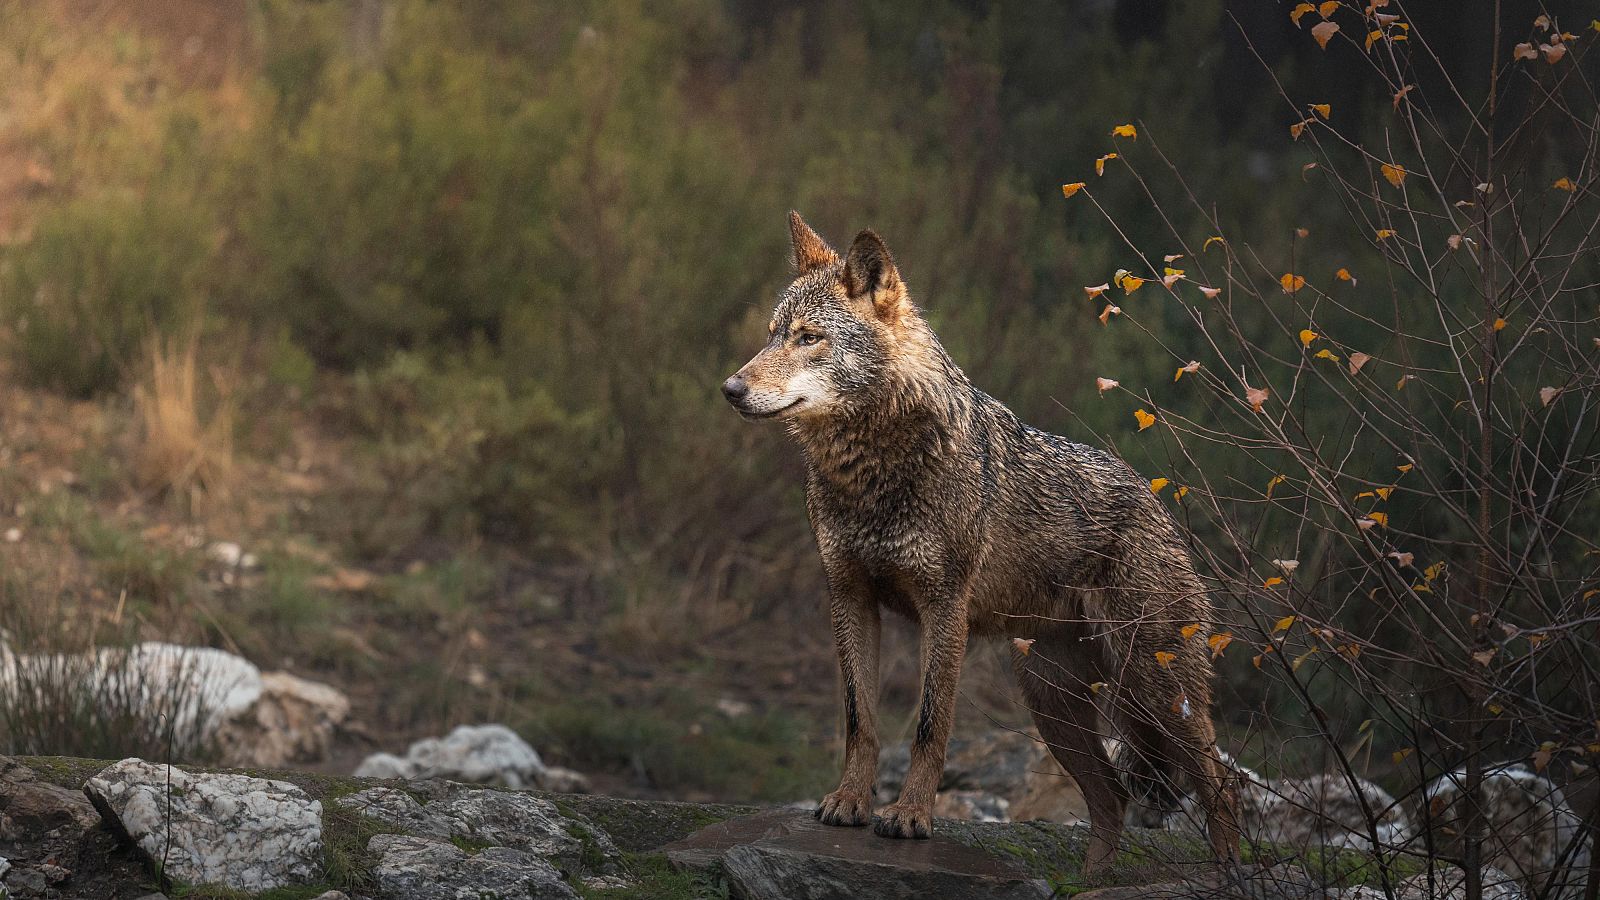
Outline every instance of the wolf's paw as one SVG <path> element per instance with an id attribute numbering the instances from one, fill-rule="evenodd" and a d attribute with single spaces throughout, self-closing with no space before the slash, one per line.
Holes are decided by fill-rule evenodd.
<path id="1" fill-rule="evenodd" d="M 841 788 L 826 796 L 813 814 L 824 824 L 840 826 L 864 826 L 871 820 L 871 805 L 868 797 L 860 792 Z"/>
<path id="2" fill-rule="evenodd" d="M 884 837 L 925 839 L 931 837 L 932 831 L 931 807 L 896 803 L 881 809 L 874 825 L 875 833 Z"/>

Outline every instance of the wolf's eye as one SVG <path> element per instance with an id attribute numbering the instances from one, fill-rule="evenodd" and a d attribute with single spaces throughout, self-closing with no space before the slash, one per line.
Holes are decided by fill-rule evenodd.
<path id="1" fill-rule="evenodd" d="M 820 335 L 813 333 L 803 333 L 798 338 L 796 343 L 800 346 L 810 346 L 819 343 L 822 339 Z"/>

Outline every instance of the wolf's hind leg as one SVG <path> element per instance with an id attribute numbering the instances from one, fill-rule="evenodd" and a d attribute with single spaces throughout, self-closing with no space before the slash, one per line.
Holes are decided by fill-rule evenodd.
<path id="1" fill-rule="evenodd" d="M 1093 878 L 1114 860 L 1124 823 L 1128 794 L 1109 758 L 1099 729 L 1099 718 L 1087 681 L 1075 669 L 1060 664 L 1083 652 L 1083 648 L 1065 640 L 1037 639 L 1028 653 L 1014 653 L 1014 664 L 1021 692 L 1042 737 L 1057 760 L 1079 785 L 1090 815 L 1091 835 L 1084 866 L 1085 878 Z"/>

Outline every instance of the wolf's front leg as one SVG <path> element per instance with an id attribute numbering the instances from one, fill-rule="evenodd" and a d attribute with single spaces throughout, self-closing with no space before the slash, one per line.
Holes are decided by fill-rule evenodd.
<path id="1" fill-rule="evenodd" d="M 831 615 L 843 681 L 846 736 L 844 769 L 839 787 L 824 798 L 815 815 L 826 825 L 865 826 L 871 819 L 879 750 L 877 725 L 878 664 L 880 637 L 880 618 L 878 606 L 863 575 L 840 564 L 828 567 Z"/>
<path id="2" fill-rule="evenodd" d="M 967 641 L 968 621 L 964 603 L 952 598 L 938 600 L 919 606 L 922 629 L 921 638 L 922 685 L 916 732 L 911 748 L 908 773 L 898 801 L 880 811 L 874 830 L 881 836 L 907 838 L 929 838 L 932 832 L 932 806 L 942 777 L 948 741 L 953 723 L 957 687 Z"/>

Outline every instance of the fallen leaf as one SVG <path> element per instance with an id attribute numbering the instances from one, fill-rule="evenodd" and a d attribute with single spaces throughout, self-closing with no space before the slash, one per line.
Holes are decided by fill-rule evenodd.
<path id="1" fill-rule="evenodd" d="M 1353 376 L 1359 372 L 1371 359 L 1370 355 L 1358 351 L 1351 354 L 1349 361 L 1349 374 Z"/>
<path id="2" fill-rule="evenodd" d="M 1085 183 L 1080 182 L 1078 183 L 1063 184 L 1061 188 L 1064 198 L 1070 198 L 1085 187 Z"/>
<path id="3" fill-rule="evenodd" d="M 1035 643 L 1035 639 L 1013 638 L 1012 642 L 1017 652 L 1024 656 L 1029 655 L 1031 651 L 1031 647 Z"/>
<path id="4" fill-rule="evenodd" d="M 1263 411 L 1263 406 L 1269 395 L 1269 388 L 1254 388 L 1246 385 L 1246 399 L 1253 410 L 1259 413 Z"/>
<path id="5" fill-rule="evenodd" d="M 1549 745 L 1547 741 L 1547 744 L 1541 746 L 1541 748 L 1532 754 L 1531 758 L 1536 772 L 1542 772 L 1550 764 L 1553 754 L 1553 745 Z"/>
<path id="6" fill-rule="evenodd" d="M 1125 137 L 1137 139 L 1137 131 L 1134 125 L 1130 124 L 1125 124 L 1114 127 L 1110 134 L 1115 137 Z"/>
<path id="7" fill-rule="evenodd" d="M 1324 21 L 1312 27 L 1311 33 L 1318 43 L 1321 48 L 1325 49 L 1330 39 L 1341 29 L 1337 23 L 1329 21 Z"/>
<path id="8" fill-rule="evenodd" d="M 1114 379 L 1102 377 L 1096 377 L 1096 385 L 1099 393 L 1103 395 L 1106 391 L 1120 386 L 1120 382 Z"/>
<path id="9" fill-rule="evenodd" d="M 1492 648 L 1491 649 L 1473 652 L 1472 657 L 1480 666 L 1488 666 L 1496 654 L 1496 649 Z"/>
<path id="10" fill-rule="evenodd" d="M 1305 284 L 1305 280 L 1303 277 L 1293 273 L 1285 273 L 1279 280 L 1280 285 L 1285 293 L 1291 294 L 1302 288 Z"/>
<path id="11" fill-rule="evenodd" d="M 1134 416 L 1138 424 L 1138 430 L 1142 431 L 1154 425 L 1157 420 L 1155 416 L 1141 408 L 1135 411 Z"/>
<path id="12" fill-rule="evenodd" d="M 1299 338 L 1303 347 L 1307 347 L 1320 336 L 1317 332 L 1309 329 L 1302 329 L 1299 333 Z"/>
<path id="13" fill-rule="evenodd" d="M 1548 406 L 1561 392 L 1560 388 L 1547 386 L 1540 389 L 1539 394 L 1543 406 Z"/>
<path id="14" fill-rule="evenodd" d="M 1407 175 L 1406 169 L 1400 165 L 1389 163 L 1385 163 L 1380 166 L 1381 175 L 1393 186 L 1398 187 L 1402 185 Z"/>

